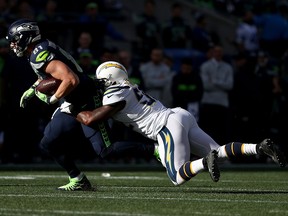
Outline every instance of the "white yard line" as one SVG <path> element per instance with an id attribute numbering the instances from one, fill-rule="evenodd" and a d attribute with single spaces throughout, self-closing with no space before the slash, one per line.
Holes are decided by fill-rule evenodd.
<path id="1" fill-rule="evenodd" d="M 102 179 L 104 178 L 108 180 L 109 179 L 113 180 L 114 179 L 133 180 L 161 180 L 165 179 L 169 180 L 168 175 L 167 177 L 147 176 L 113 176 L 113 172 L 111 172 L 111 176 L 109 177 L 104 177 L 99 174 L 99 176 L 91 175 L 93 176 L 88 176 L 89 179 Z M 23 179 L 32 180 L 38 178 L 49 178 L 53 179 L 62 178 L 68 178 L 68 175 L 45 175 L 47 174 L 39 175 L 33 175 L 27 174 L 29 175 L 21 175 L 5 176 L 1 176 L 0 174 L 0 179 Z M 261 182 L 266 183 L 271 183 L 276 184 L 274 183 L 283 184 L 287 184 L 286 180 L 281 181 L 269 180 L 260 180 L 262 181 L 257 180 L 253 181 L 254 180 L 239 180 L 239 181 L 231 179 L 232 180 L 226 179 L 220 179 L 221 182 L 226 183 L 238 183 L 236 182 L 245 183 L 253 183 L 257 182 L 257 183 Z M 206 180 L 199 179 L 198 180 L 197 177 L 190 181 L 203 182 L 211 182 L 210 178 Z"/>
<path id="2" fill-rule="evenodd" d="M 124 212 L 126 213 L 116 212 L 107 212 L 81 211 L 74 211 L 56 210 L 52 210 L 30 209 L 16 209 L 0 208 L 0 214 L 3 215 L 14 215 L 12 216 L 19 215 L 29 215 L 29 216 L 37 214 L 38 215 L 49 215 L 53 214 L 62 215 L 101 215 L 120 216 L 157 216 L 154 214 L 140 214 L 130 213 Z M 193 215 L 201 215 L 222 216 L 240 216 L 240 214 L 234 213 L 233 214 L 227 213 L 214 212 L 206 211 L 196 212 L 198 211 L 193 211 Z"/>
<path id="3" fill-rule="evenodd" d="M 94 196 L 92 195 L 71 195 L 59 194 L 44 195 L 38 194 L 29 195 L 27 194 L 0 194 L 0 197 L 16 197 L 43 198 L 55 197 L 64 198 L 78 198 L 76 199 L 82 198 L 103 199 L 129 199 L 136 200 L 134 199 L 141 200 L 156 200 L 175 201 L 173 200 L 180 201 L 187 201 L 208 202 L 219 202 L 228 203 L 226 202 L 235 203 L 262 203 L 283 204 L 288 204 L 288 201 L 276 201 L 266 200 L 240 199 L 215 199 L 211 198 L 211 199 L 207 198 L 203 199 L 203 198 L 179 197 L 154 197 L 148 196 L 150 197 L 131 196 L 131 193 L 128 197 L 123 197 L 123 195 L 119 196 L 107 196 L 97 195 L 97 191 Z"/>
<path id="4" fill-rule="evenodd" d="M 33 213 L 38 215 L 42 213 L 42 214 L 46 214 L 47 213 L 49 215 L 53 214 L 72 215 L 102 215 L 121 216 L 154 216 L 151 214 L 133 214 L 117 212 L 106 212 L 86 211 L 77 211 L 57 210 L 51 210 L 31 209 L 16 209 L 0 208 L 0 214 L 2 215 L 8 213 L 11 215 L 19 214 L 23 215 L 23 213 L 29 213 L 29 215 L 33 214 Z"/>
<path id="5" fill-rule="evenodd" d="M 33 180 L 37 177 L 27 176 L 0 176 L 0 179 L 12 179 L 27 180 Z"/>

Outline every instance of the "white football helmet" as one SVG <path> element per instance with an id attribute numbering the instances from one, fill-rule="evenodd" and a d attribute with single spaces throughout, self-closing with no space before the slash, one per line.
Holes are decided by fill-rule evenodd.
<path id="1" fill-rule="evenodd" d="M 105 81 L 105 86 L 107 87 L 111 85 L 118 84 L 125 80 L 128 80 L 128 75 L 127 71 L 123 65 L 117 62 L 113 61 L 107 61 L 98 66 L 98 67 L 95 75 L 96 79 L 101 79 Z"/>

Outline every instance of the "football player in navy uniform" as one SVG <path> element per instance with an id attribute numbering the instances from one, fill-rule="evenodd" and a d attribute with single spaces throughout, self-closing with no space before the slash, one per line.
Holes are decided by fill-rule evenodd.
<path id="1" fill-rule="evenodd" d="M 98 106 L 101 106 L 102 97 L 98 90 L 94 80 L 85 74 L 70 54 L 51 41 L 41 37 L 40 31 L 36 22 L 25 19 L 20 19 L 11 24 L 6 38 L 10 44 L 10 48 L 17 57 L 26 56 L 31 66 L 38 78 L 36 82 L 26 91 L 23 94 L 20 101 L 20 107 L 24 108 L 29 100 L 36 95 L 40 99 L 48 104 L 60 103 L 59 107 L 55 112 L 51 120 L 45 128 L 44 135 L 40 143 L 40 147 L 50 154 L 67 172 L 69 176 L 69 183 L 57 188 L 61 190 L 89 190 L 93 188 L 85 175 L 77 167 L 72 159 L 65 154 L 65 149 L 61 152 L 61 141 L 62 137 L 76 128 L 78 123 L 74 117 L 78 112 L 84 109 L 93 109 Z M 104 156 L 112 149 L 117 147 L 111 147 L 112 140 L 109 134 L 109 127 L 106 121 L 93 125 L 94 128 L 81 125 L 86 138 L 90 141 L 97 155 Z M 62 81 L 55 93 L 51 96 L 43 94 L 35 90 L 40 81 L 50 76 Z M 134 148 L 130 144 L 127 148 Z M 64 110 L 68 113 L 60 112 Z M 152 151 L 149 148 L 148 152 Z"/>
<path id="2" fill-rule="evenodd" d="M 248 143 L 232 142 L 222 146 L 218 144 L 198 126 L 197 122 L 194 116 L 186 110 L 179 107 L 175 108 L 168 108 L 162 105 L 160 101 L 155 99 L 139 89 L 136 85 L 131 84 L 128 78 L 128 74 L 124 66 L 117 62 L 109 61 L 101 64 L 96 71 L 96 78 L 105 81 L 104 87 L 103 106 L 99 107 L 92 111 L 82 111 L 77 115 L 77 119 L 81 122 L 87 125 L 94 124 L 110 118 L 120 122 L 146 137 L 156 141 L 159 145 L 159 152 L 162 164 L 165 168 L 170 179 L 174 185 L 180 185 L 188 181 L 200 172 L 207 169 L 213 181 L 217 182 L 220 176 L 220 172 L 217 163 L 217 159 L 237 158 L 246 155 L 252 155 L 263 154 L 269 156 L 282 167 L 285 167 L 286 163 L 285 159 L 277 146 L 269 139 L 264 139 L 260 144 Z M 190 153 L 200 158 L 190 161 Z"/>

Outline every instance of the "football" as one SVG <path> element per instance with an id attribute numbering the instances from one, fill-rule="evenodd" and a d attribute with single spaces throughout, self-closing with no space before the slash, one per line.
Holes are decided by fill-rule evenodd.
<path id="1" fill-rule="evenodd" d="M 38 85 L 35 89 L 40 92 L 47 95 L 51 96 L 55 93 L 59 86 L 61 82 L 61 80 L 56 79 L 53 77 L 49 77 L 44 79 L 38 84 Z"/>

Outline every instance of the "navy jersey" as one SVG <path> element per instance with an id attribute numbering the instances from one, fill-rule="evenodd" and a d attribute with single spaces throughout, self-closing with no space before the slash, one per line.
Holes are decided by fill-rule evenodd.
<path id="1" fill-rule="evenodd" d="M 45 79 L 48 75 L 45 71 L 45 68 L 50 61 L 54 60 L 58 60 L 66 64 L 72 71 L 78 75 L 80 82 L 78 86 L 68 95 L 65 97 L 65 101 L 69 102 L 73 104 L 75 109 L 78 111 L 82 110 L 82 108 L 89 109 L 94 109 L 94 101 L 93 97 L 96 92 L 96 87 L 92 78 L 83 73 L 83 71 L 72 56 L 70 54 L 54 43 L 46 39 L 44 39 L 37 43 L 30 55 L 29 61 L 32 68 L 39 78 Z"/>

